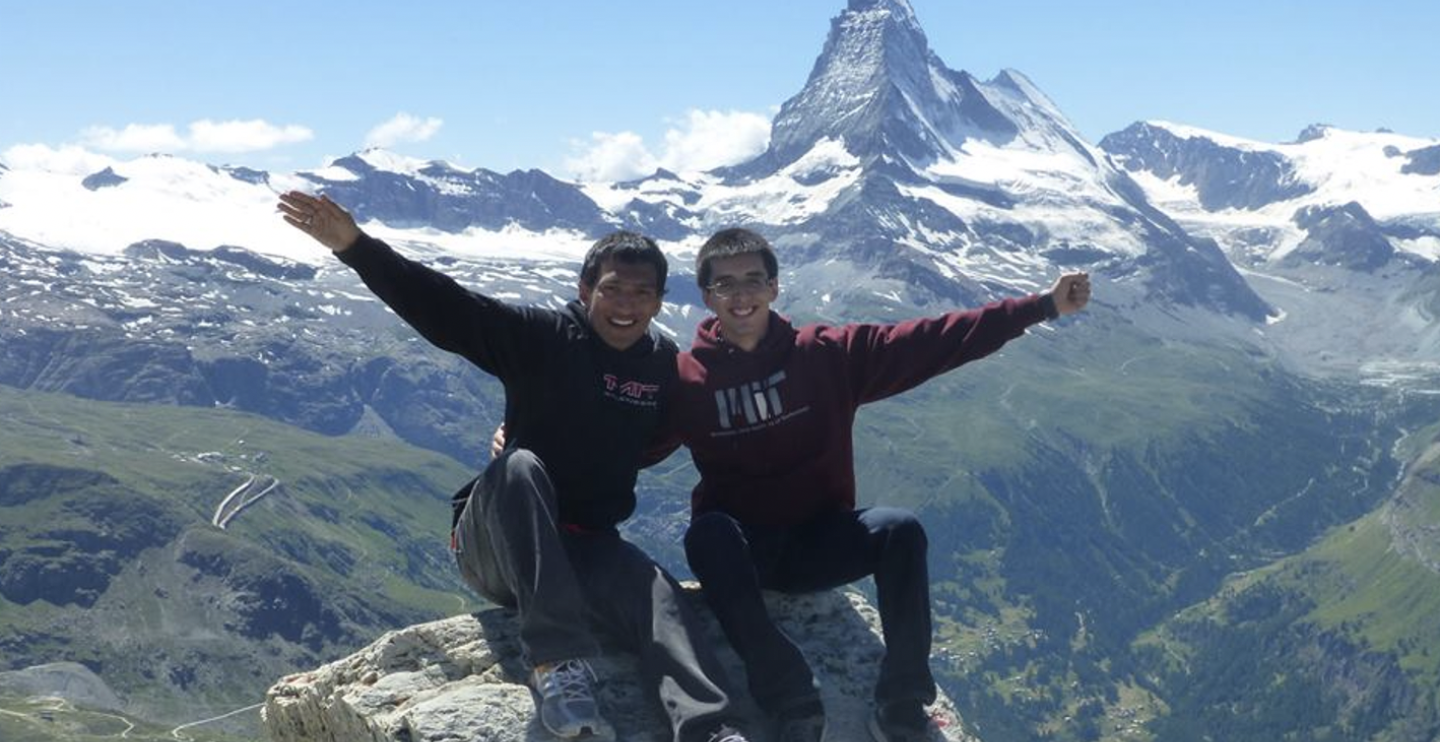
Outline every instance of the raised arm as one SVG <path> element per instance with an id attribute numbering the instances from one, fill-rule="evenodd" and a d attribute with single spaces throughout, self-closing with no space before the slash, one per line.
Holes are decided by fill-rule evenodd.
<path id="1" fill-rule="evenodd" d="M 843 344 L 857 404 L 874 401 L 908 390 L 935 376 L 997 351 L 1009 341 L 1023 334 L 1026 328 L 1039 322 L 1080 311 L 1090 300 L 1089 276 L 1083 272 L 1061 275 L 1046 293 L 994 302 L 976 309 L 952 312 L 938 317 L 917 319 L 888 325 L 853 325 L 832 330 Z"/>
<path id="2" fill-rule="evenodd" d="M 325 196 L 316 197 L 293 191 L 282 195 L 278 207 L 285 221 L 323 245 L 356 271 L 369 289 L 407 323 L 435 346 L 464 356 L 485 371 L 504 380 L 533 369 L 542 351 L 539 343 L 526 341 L 538 335 L 530 331 L 548 321 L 541 310 L 521 309 L 465 289 L 448 276 L 402 256 L 381 241 L 364 234 L 347 211 Z"/>

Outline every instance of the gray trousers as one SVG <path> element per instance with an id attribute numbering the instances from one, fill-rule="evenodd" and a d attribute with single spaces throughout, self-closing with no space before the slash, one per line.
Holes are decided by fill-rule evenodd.
<path id="1" fill-rule="evenodd" d="M 493 461 L 477 482 L 456 526 L 456 558 L 462 578 L 478 593 L 493 602 L 519 609 L 521 645 L 530 666 L 574 658 L 594 657 L 600 653 L 597 634 L 638 655 L 643 684 L 658 699 L 670 721 L 676 742 L 706 741 L 709 732 L 722 723 L 735 720 L 730 683 L 710 648 L 702 641 L 694 614 L 675 580 L 639 548 L 625 541 L 615 530 L 576 532 L 557 523 L 556 493 L 541 461 L 529 451 L 512 448 Z"/>

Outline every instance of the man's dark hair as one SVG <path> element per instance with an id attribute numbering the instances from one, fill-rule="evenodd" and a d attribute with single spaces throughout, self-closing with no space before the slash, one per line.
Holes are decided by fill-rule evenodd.
<path id="1" fill-rule="evenodd" d="M 762 259 L 769 279 L 775 279 L 778 275 L 778 260 L 772 248 L 766 239 L 752 230 L 735 227 L 721 230 L 712 235 L 704 244 L 699 251 L 696 258 L 696 276 L 698 285 L 703 289 L 708 288 L 712 273 L 711 260 L 747 254 L 759 254 Z"/>
<path id="2" fill-rule="evenodd" d="M 648 264 L 654 266 L 657 279 L 657 293 L 664 295 L 668 269 L 667 259 L 654 240 L 646 236 L 631 231 L 617 231 L 599 239 L 589 250 L 584 259 L 580 275 L 580 283 L 593 288 L 598 280 L 602 264 L 606 259 L 629 264 Z"/>

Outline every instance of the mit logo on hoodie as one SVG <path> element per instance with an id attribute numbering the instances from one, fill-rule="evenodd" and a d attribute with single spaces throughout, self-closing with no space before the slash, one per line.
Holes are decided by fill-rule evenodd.
<path id="1" fill-rule="evenodd" d="M 727 389 L 717 390 L 714 394 L 719 417 L 719 423 L 722 429 L 732 429 L 735 419 L 743 419 L 745 425 L 755 425 L 772 419 L 784 413 L 784 408 L 777 385 L 787 377 L 782 370 L 761 381 L 751 382 Z"/>

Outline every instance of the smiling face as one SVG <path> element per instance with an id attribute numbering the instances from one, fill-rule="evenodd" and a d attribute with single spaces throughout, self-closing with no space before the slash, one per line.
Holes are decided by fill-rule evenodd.
<path id="1" fill-rule="evenodd" d="M 746 351 L 753 351 L 764 337 L 768 329 L 770 304 L 778 297 L 778 282 L 768 276 L 765 263 L 760 254 L 749 253 L 724 257 L 714 258 L 709 261 L 709 283 L 703 293 L 705 304 L 716 316 L 720 324 L 722 337 L 728 342 Z"/>
<path id="2" fill-rule="evenodd" d="M 601 263 L 595 284 L 590 286 L 582 282 L 579 288 L 579 299 L 586 308 L 589 320 L 595 331 L 606 344 L 618 350 L 625 350 L 643 337 L 647 332 L 651 321 L 660 311 L 662 304 L 655 266 L 648 263 L 616 261 L 608 258 Z"/>

